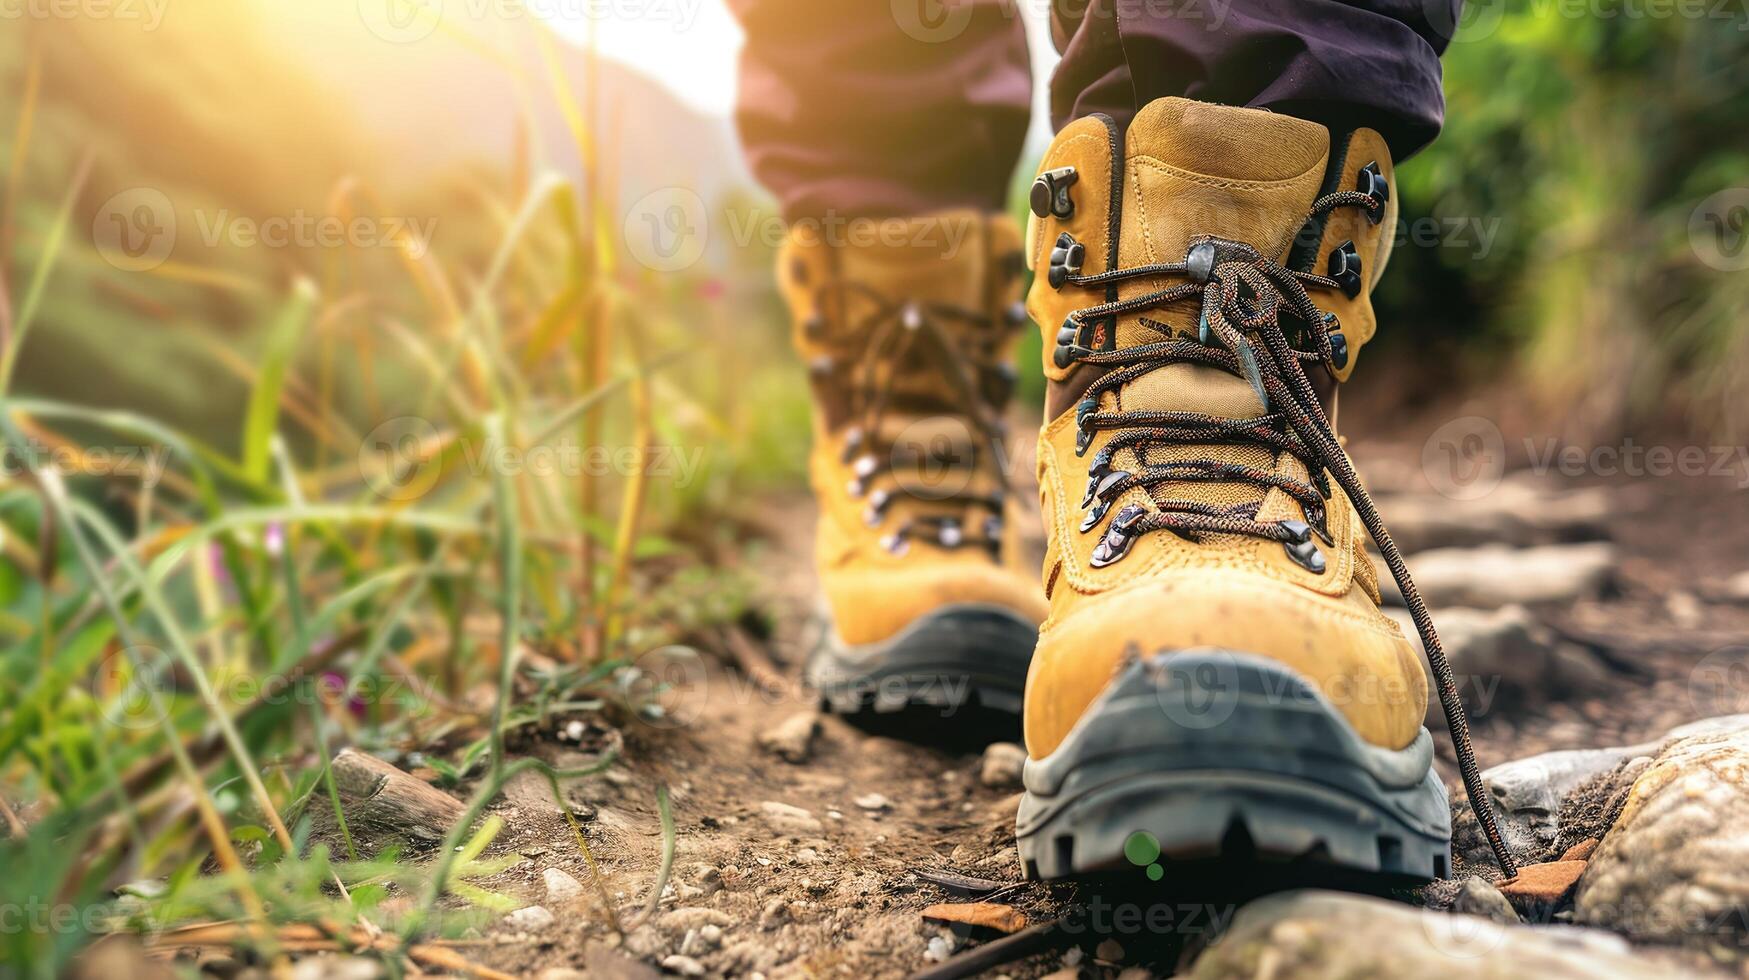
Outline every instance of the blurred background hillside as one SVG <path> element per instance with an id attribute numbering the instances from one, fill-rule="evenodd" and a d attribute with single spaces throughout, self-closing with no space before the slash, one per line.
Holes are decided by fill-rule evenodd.
<path id="1" fill-rule="evenodd" d="M 604 143 L 596 179 L 615 193 L 602 222 L 618 240 L 642 221 L 684 219 L 709 247 L 650 286 L 671 297 L 681 281 L 704 287 L 715 315 L 733 321 L 734 344 L 781 351 L 781 329 L 765 281 L 774 215 L 742 166 L 727 111 L 737 33 L 719 3 L 669 5 L 638 32 L 616 31 L 611 13 L 543 19 L 509 4 L 458 4 L 441 22 L 391 17 L 390 3 L 139 0 L 129 16 L 22 19 L 0 41 L 14 135 L 29 94 L 37 98 L 30 153 L 12 157 L 11 283 L 21 281 L 80 160 L 89 153 L 93 171 L 73 203 L 73 235 L 21 364 L 21 390 L 144 407 L 219 440 L 248 386 L 234 363 L 263 340 L 254 329 L 296 276 L 343 289 L 380 281 L 395 249 L 245 248 L 213 235 L 227 219 L 301 215 L 392 216 L 432 230 L 431 251 L 464 276 L 480 276 L 511 203 L 545 172 L 585 180 L 577 121 L 592 118 Z M 1738 441 L 1749 421 L 1749 276 L 1743 275 L 1749 226 L 1749 20 L 1733 5 L 1708 8 L 1708 16 L 1568 16 L 1561 5 L 1503 1 L 1471 7 L 1447 58 L 1448 130 L 1433 147 L 1402 167 L 1403 227 L 1383 295 L 1383 346 L 1403 368 L 1362 374 L 1388 400 L 1473 384 L 1510 386 L 1524 410 L 1569 439 L 1611 439 L 1652 426 Z M 150 271 L 120 269 L 102 255 L 115 195 L 137 187 L 160 191 L 175 213 L 174 248 Z M 394 315 L 407 298 L 371 287 L 323 328 L 338 344 L 369 344 L 369 322 Z M 341 393 L 393 385 L 393 364 L 371 363 L 372 375 L 334 378 Z M 593 33 L 604 51 L 592 88 L 581 46 Z M 679 62 L 702 45 L 725 53 L 700 65 Z M 1035 28 L 1040 74 L 1051 59 Z"/>

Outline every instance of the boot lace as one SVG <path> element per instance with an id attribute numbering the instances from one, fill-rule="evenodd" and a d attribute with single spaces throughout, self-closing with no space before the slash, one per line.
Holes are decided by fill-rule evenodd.
<path id="1" fill-rule="evenodd" d="M 1317 574 L 1324 570 L 1324 559 L 1310 539 L 1313 532 L 1331 544 L 1325 525 L 1331 479 L 1347 494 L 1397 583 L 1423 643 L 1459 763 L 1468 801 L 1506 878 L 1515 877 L 1517 868 L 1500 832 L 1475 759 L 1467 716 L 1449 663 L 1422 598 L 1399 551 L 1340 444 L 1305 367 L 1314 363 L 1336 370 L 1335 320 L 1318 310 L 1307 288 L 1341 288 L 1338 279 L 1284 267 L 1241 242 L 1200 235 L 1190 241 L 1184 261 L 1059 277 L 1066 284 L 1091 288 L 1133 279 L 1185 276 L 1188 280 L 1154 292 L 1079 310 L 1070 315 L 1062 336 L 1074 338 L 1060 362 L 1100 365 L 1109 371 L 1089 387 L 1077 407 L 1078 454 L 1085 454 L 1098 430 L 1118 430 L 1091 460 L 1083 532 L 1094 529 L 1116 498 L 1135 486 L 1149 490 L 1157 509 L 1128 505 L 1113 517 L 1091 560 L 1097 566 L 1119 561 L 1140 535 L 1166 530 L 1194 542 L 1205 534 L 1235 534 L 1281 542 L 1295 561 Z M 1216 367 L 1248 381 L 1264 411 L 1253 418 L 1228 418 L 1183 411 L 1101 411 L 1099 397 L 1156 370 L 1181 362 Z M 1143 317 L 1141 323 L 1161 334 L 1161 339 L 1105 352 L 1078 345 L 1086 324 L 1156 309 L 1201 297 L 1197 338 L 1175 336 L 1174 328 Z M 1305 481 L 1271 469 L 1199 457 L 1144 465 L 1136 472 L 1112 469 L 1116 452 L 1131 447 L 1140 461 L 1145 445 L 1194 447 L 1216 444 L 1258 446 L 1297 458 L 1311 477 Z M 1258 519 L 1259 500 L 1222 506 L 1192 499 L 1159 499 L 1152 489 L 1164 483 L 1224 482 L 1279 490 L 1303 506 L 1307 521 Z M 1364 207 L 1375 217 L 1383 206 L 1373 195 L 1341 190 L 1316 200 L 1307 221 L 1340 207 Z"/>
<path id="2" fill-rule="evenodd" d="M 864 522 L 879 527 L 903 498 L 919 502 L 880 541 L 894 555 L 905 555 L 914 539 L 947 549 L 981 547 L 997 558 L 1003 538 L 1003 514 L 1009 485 L 1004 464 L 1006 426 L 1000 414 L 1015 384 L 1014 368 L 1003 359 L 1004 342 L 1027 317 L 1019 303 L 998 316 L 948 303 L 894 300 L 861 283 L 840 279 L 822 283 L 815 297 L 815 309 L 834 299 L 842 310 L 852 296 L 865 302 L 870 310 L 835 337 L 826 337 L 828 318 L 818 317 L 805 326 L 832 353 L 817 358 L 809 367 L 818 398 L 827 406 L 844 397 L 842 415 L 847 421 L 841 459 L 853 469 L 848 493 L 865 501 Z M 930 414 L 963 420 L 975 442 L 968 460 L 958 446 L 893 439 L 882 429 L 890 415 L 916 408 L 897 389 L 918 387 L 918 370 L 930 370 L 946 383 L 947 403 L 930 405 Z M 981 487 L 975 477 L 978 470 L 990 476 Z"/>

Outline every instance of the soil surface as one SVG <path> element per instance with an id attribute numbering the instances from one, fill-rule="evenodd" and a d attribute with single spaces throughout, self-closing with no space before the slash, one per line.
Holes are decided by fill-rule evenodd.
<path id="1" fill-rule="evenodd" d="M 571 968 L 605 976 L 669 974 L 877 977 L 907 975 L 1001 936 L 997 931 L 926 923 L 922 910 L 939 902 L 962 902 L 1001 882 L 995 897 L 1037 924 L 1101 900 L 1089 886 L 1023 884 L 1012 837 L 1016 789 L 983 785 L 978 748 L 931 748 L 955 735 L 954 717 L 914 720 L 899 736 L 871 734 L 824 715 L 806 761 L 788 762 L 760 746 L 761 735 L 815 707 L 793 687 L 802 660 L 817 637 L 807 523 L 789 519 L 773 526 L 801 529 L 778 541 L 767 599 L 775 632 L 761 653 L 790 684 L 760 683 L 730 657 L 698 663 L 669 704 L 672 715 L 664 725 L 630 724 L 624 732 L 626 764 L 614 772 L 567 785 L 621 915 L 632 919 L 655 880 L 662 845 L 653 787 L 670 786 L 678 829 L 674 872 L 654 917 L 622 938 L 608 930 L 568 829 L 538 780 L 512 787 L 496 808 L 511 828 L 503 842 L 526 859 L 492 885 L 551 910 L 557 925 L 532 931 L 501 923 L 468 955 L 513 974 L 562 976 Z M 1619 548 L 1619 566 L 1607 594 L 1534 610 L 1539 619 L 1593 651 L 1608 667 L 1605 687 L 1583 697 L 1552 689 L 1496 704 L 1475 719 L 1474 734 L 1481 767 L 1552 749 L 1632 744 L 1698 718 L 1749 710 L 1749 691 L 1696 685 L 1694 668 L 1708 654 L 1749 639 L 1749 606 L 1722 596 L 1723 582 L 1749 565 L 1742 552 L 1749 497 L 1727 479 L 1564 479 L 1561 484 L 1602 486 L 1614 501 L 1605 533 Z M 1170 925 L 1117 941 L 1089 928 L 985 974 L 1032 978 L 1068 969 L 1089 976 L 1167 975 L 1230 917 L 1235 903 L 1187 884 Z M 1377 492 L 1425 492 L 1418 442 L 1376 440 L 1351 447 Z M 560 868 L 586 885 L 582 898 L 549 901 L 542 874 Z M 1440 763 L 1457 810 L 1464 798 L 1452 755 L 1442 735 Z M 561 765 L 580 756 L 555 744 L 532 748 Z M 943 888 L 941 873 L 988 881 Z"/>

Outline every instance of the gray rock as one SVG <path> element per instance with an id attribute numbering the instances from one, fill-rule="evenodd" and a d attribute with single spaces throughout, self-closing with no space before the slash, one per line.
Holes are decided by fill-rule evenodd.
<path id="1" fill-rule="evenodd" d="M 319 954 L 298 960 L 291 968 L 290 980 L 378 980 L 386 975 L 382 962 L 364 957 L 334 954 Z"/>
<path id="2" fill-rule="evenodd" d="M 1609 928 L 1641 940 L 1702 945 L 1721 940 L 1740 941 L 1746 928 L 1745 909 L 1749 907 L 1749 729 L 1688 736 L 1667 744 L 1634 782 L 1619 816 L 1593 855 L 1574 896 L 1578 921 Z"/>
<path id="3" fill-rule="evenodd" d="M 1462 882 L 1451 906 L 1452 913 L 1478 916 L 1507 924 L 1518 924 L 1521 920 L 1513 906 L 1493 884 L 1483 879 L 1471 877 Z"/>
<path id="4" fill-rule="evenodd" d="M 1027 757 L 1026 750 L 1018 744 L 998 742 L 987 747 L 983 756 L 980 772 L 980 780 L 985 786 L 1000 789 L 1014 789 L 1020 787 L 1023 767 Z"/>
<path id="5" fill-rule="evenodd" d="M 1726 583 L 1724 592 L 1727 598 L 1739 602 L 1749 603 L 1749 570 L 1745 570 L 1732 576 Z"/>
<path id="6" fill-rule="evenodd" d="M 1490 544 L 1524 546 L 1594 539 L 1606 536 L 1609 520 L 1622 509 L 1610 490 L 1599 488 L 1556 490 L 1540 479 L 1510 476 L 1489 493 L 1472 500 L 1458 500 L 1432 494 L 1390 494 L 1375 499 L 1395 541 L 1407 554 L 1441 547 L 1472 547 Z"/>
<path id="7" fill-rule="evenodd" d="M 1271 896 L 1244 906 L 1227 932 L 1196 959 L 1188 975 L 1196 980 L 1215 980 L 1264 977 L 1333 978 L 1404 976 L 1635 978 L 1669 970 L 1660 956 L 1636 952 L 1624 939 L 1601 931 L 1569 928 L 1553 929 L 1509 925 L 1485 918 L 1418 909 L 1385 900 L 1320 891 L 1300 891 Z"/>
<path id="8" fill-rule="evenodd" d="M 1434 625 L 1467 704 L 1476 715 L 1485 713 L 1497 697 L 1533 695 L 1540 701 L 1554 693 L 1569 695 L 1595 690 L 1608 679 L 1608 668 L 1583 647 L 1562 640 L 1521 605 L 1514 604 L 1495 609 L 1446 608 L 1434 613 Z M 1425 669 L 1425 650 L 1407 609 L 1386 609 L 1422 656 Z M 1429 719 L 1443 719 L 1429 672 Z"/>
<path id="9" fill-rule="evenodd" d="M 580 882 L 566 871 L 556 868 L 546 868 L 542 873 L 548 903 L 562 906 L 580 899 L 584 894 L 584 889 Z"/>
<path id="10" fill-rule="evenodd" d="M 888 798 L 879 793 L 871 793 L 854 798 L 853 802 L 858 808 L 869 811 L 876 812 L 888 809 L 890 805 Z"/>
<path id="11" fill-rule="evenodd" d="M 1462 607 L 1493 609 L 1513 604 L 1568 602 L 1601 594 L 1612 581 L 1617 560 L 1615 546 L 1605 541 L 1579 544 L 1551 545 L 1520 549 L 1497 545 L 1474 548 L 1448 548 L 1416 553 L 1408 561 L 1410 571 L 1424 598 L 1432 608 Z M 1405 604 L 1388 570 L 1379 564 L 1381 589 L 1388 603 Z"/>
<path id="12" fill-rule="evenodd" d="M 760 734 L 757 740 L 761 748 L 793 764 L 805 763 L 811 755 L 813 743 L 820 729 L 820 723 L 817 714 L 809 712 L 792 716 L 775 727 Z"/>
<path id="13" fill-rule="evenodd" d="M 778 834 L 792 836 L 816 836 L 823 832 L 823 824 L 808 811 L 791 805 L 772 801 L 765 801 L 760 804 L 761 815 L 768 827 Z"/>
<path id="14" fill-rule="evenodd" d="M 691 957 L 682 955 L 672 955 L 662 959 L 662 965 L 664 969 L 682 976 L 695 977 L 703 976 L 706 972 L 704 966 L 697 960 Z"/>
<path id="15" fill-rule="evenodd" d="M 1562 804 L 1572 792 L 1591 779 L 1608 772 L 1631 759 L 1653 755 L 1667 741 L 1692 735 L 1749 729 L 1749 713 L 1702 720 L 1672 729 L 1659 738 L 1637 745 L 1549 752 L 1505 763 L 1483 771 L 1482 776 L 1490 791 L 1499 825 L 1511 850 L 1520 856 L 1538 855 L 1553 846 L 1559 836 L 1559 816 Z M 1490 860 L 1485 842 L 1469 841 L 1467 847 L 1454 839 L 1454 846 L 1462 847 L 1466 861 L 1486 864 Z"/>
<path id="16" fill-rule="evenodd" d="M 512 927 L 527 932 L 540 932 L 552 928 L 557 922 L 552 913 L 543 906 L 535 905 L 513 911 L 505 917 L 505 922 Z"/>

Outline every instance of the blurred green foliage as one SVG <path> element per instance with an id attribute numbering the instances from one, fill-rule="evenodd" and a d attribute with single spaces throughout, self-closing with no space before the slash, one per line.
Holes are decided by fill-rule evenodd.
<path id="1" fill-rule="evenodd" d="M 1737 441 L 1749 432 L 1749 276 L 1718 257 L 1748 256 L 1743 206 L 1749 203 L 1749 9 L 1739 2 L 1627 3 L 1614 0 L 1492 0 L 1470 4 L 1445 58 L 1448 123 L 1437 143 L 1398 169 L 1403 218 L 1410 241 L 1400 240 L 1380 293 L 1383 346 L 1426 352 L 1428 369 L 1438 371 L 1455 349 L 1475 379 L 1479 368 L 1524 385 L 1527 404 L 1551 414 L 1576 437 L 1606 439 L 1643 426 L 1670 426 Z M 1416 244 L 1412 236 L 1436 228 L 1438 245 Z M 1497 228 L 1486 247 L 1474 230 Z"/>

